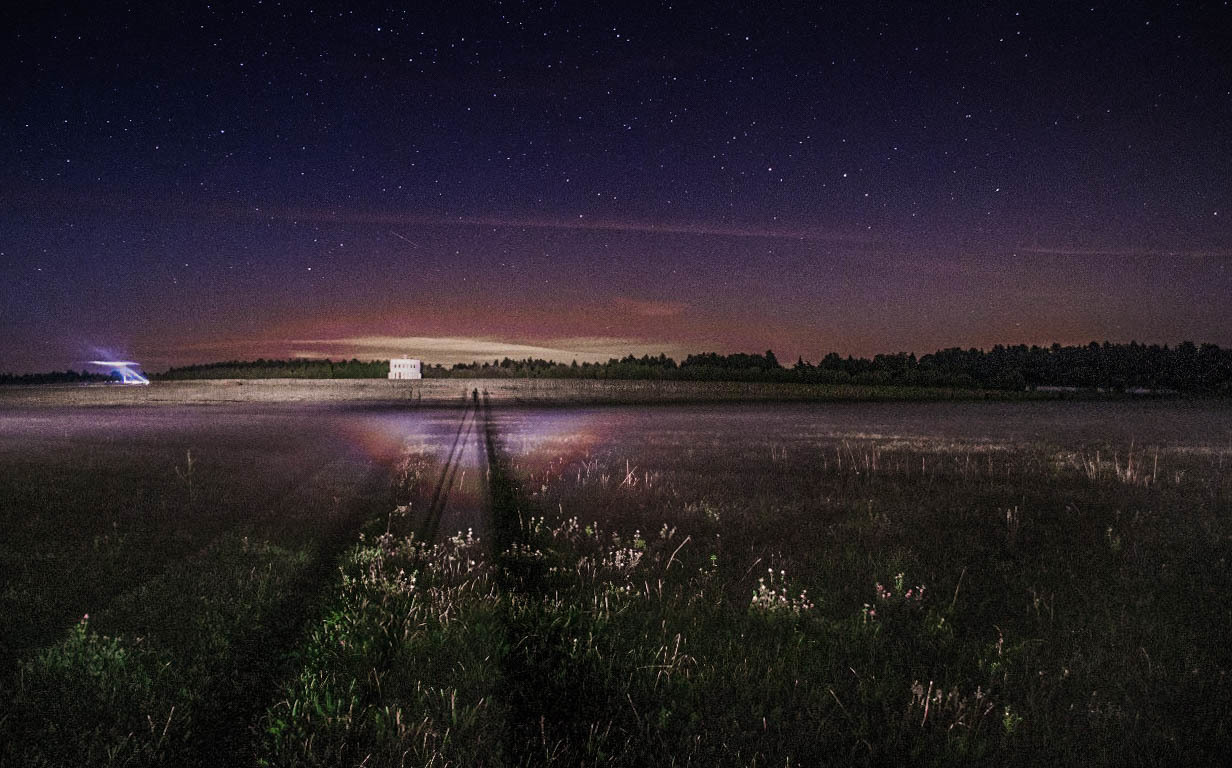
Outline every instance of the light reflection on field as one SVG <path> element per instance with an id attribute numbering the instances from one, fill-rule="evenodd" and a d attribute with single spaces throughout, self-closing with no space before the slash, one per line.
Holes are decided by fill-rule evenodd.
<path id="1" fill-rule="evenodd" d="M 1104 444 L 1110 446 L 1149 445 L 1195 453 L 1225 454 L 1232 449 L 1232 408 L 1219 401 L 984 403 L 849 403 L 794 405 L 613 406 L 541 409 L 506 406 L 496 400 L 491 414 L 500 443 L 515 461 L 562 449 L 579 457 L 603 443 L 665 439 L 698 450 L 738 443 L 804 446 L 844 439 L 899 447 L 993 451 L 1027 443 L 1072 446 Z M 20 408 L 0 410 L 0 451 L 20 451 L 41 442 L 69 439 L 90 442 L 157 442 L 200 435 L 224 440 L 244 440 L 254 436 L 270 441 L 317 432 L 346 438 L 372 459 L 384 460 L 418 444 L 444 458 L 451 448 L 464 412 L 457 408 L 355 408 L 344 405 L 236 405 L 93 408 Z M 473 427 L 461 460 L 468 466 L 478 466 L 482 424 Z"/>

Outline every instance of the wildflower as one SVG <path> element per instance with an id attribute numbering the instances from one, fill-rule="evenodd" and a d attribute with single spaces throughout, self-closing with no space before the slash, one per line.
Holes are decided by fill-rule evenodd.
<path id="1" fill-rule="evenodd" d="M 750 607 L 767 613 L 774 612 L 789 612 L 797 614 L 813 609 L 814 605 L 808 598 L 806 590 L 802 590 L 797 598 L 790 597 L 788 590 L 784 587 L 780 590 L 772 586 L 775 578 L 774 569 L 769 567 L 768 571 L 770 582 L 768 586 L 765 577 L 760 578 L 758 586 L 753 592 Z M 780 579 L 785 580 L 785 571 L 780 570 Z"/>
<path id="2" fill-rule="evenodd" d="M 897 603 L 914 602 L 918 603 L 922 601 L 925 591 L 925 586 L 921 585 L 906 587 L 905 574 L 901 572 L 895 575 L 893 590 L 889 589 L 877 581 L 874 586 L 877 601 L 893 604 Z"/>

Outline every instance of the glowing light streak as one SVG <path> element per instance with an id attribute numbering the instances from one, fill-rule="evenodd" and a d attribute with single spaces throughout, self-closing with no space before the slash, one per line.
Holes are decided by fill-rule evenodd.
<path id="1" fill-rule="evenodd" d="M 140 365 L 131 361 L 105 361 L 98 360 L 94 361 L 88 361 L 90 365 L 110 367 L 113 373 L 118 373 L 122 384 L 133 385 L 150 385 L 149 379 L 135 369 Z"/>

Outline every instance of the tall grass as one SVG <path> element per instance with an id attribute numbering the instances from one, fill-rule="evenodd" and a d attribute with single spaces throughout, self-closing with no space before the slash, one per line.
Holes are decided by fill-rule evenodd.
<path id="1" fill-rule="evenodd" d="M 1222 682 L 1230 661 L 1221 637 L 1232 625 L 1219 597 L 1224 571 L 1197 574 L 1178 565 L 1227 556 L 1228 481 L 1208 459 L 1163 451 L 1159 468 L 1191 479 L 1178 484 L 1128 482 L 1124 471 L 1091 474 L 1047 448 L 846 439 L 815 446 L 745 443 L 693 452 L 661 434 L 598 447 L 577 445 L 571 436 L 539 443 L 513 467 L 523 489 L 514 542 L 501 552 L 462 534 L 434 544 L 392 530 L 355 546 L 345 561 L 341 598 L 300 652 L 309 662 L 267 714 L 263 761 L 269 765 L 386 764 L 586 765 L 993 764 L 1215 764 L 1229 743 L 1232 700 Z"/>
<path id="2" fill-rule="evenodd" d="M 1232 750 L 1232 689 L 1227 686 L 1232 490 L 1223 448 L 1085 442 L 1012 444 L 863 433 L 747 432 L 703 420 L 672 423 L 650 410 L 616 431 L 544 429 L 511 421 L 494 446 L 501 460 L 474 473 L 494 481 L 488 501 L 504 515 L 483 538 L 464 531 L 429 540 L 416 528 L 444 471 L 417 435 L 391 472 L 340 463 L 315 468 L 292 495 L 244 526 L 211 523 L 190 549 L 113 593 L 87 618 L 64 622 L 59 636 L 20 656 L 0 710 L 0 763 L 7 765 L 689 765 L 1040 765 L 1215 765 Z M 220 481 L 206 451 L 195 452 L 189 476 L 186 451 L 170 456 L 165 488 L 207 523 Z M 122 524 L 97 526 L 78 543 L 107 563 L 158 546 Z"/>
<path id="3" fill-rule="evenodd" d="M 317 469 L 267 517 L 256 515 L 156 574 L 115 595 L 102 609 L 73 624 L 60 639 L 21 659 L 11 678 L 6 675 L 0 721 L 0 764 L 30 766 L 93 765 L 201 765 L 252 760 L 252 723 L 268 703 L 274 685 L 286 668 L 285 649 L 296 641 L 324 579 L 327 583 L 340 530 L 350 538 L 355 516 L 374 512 L 363 504 L 372 482 L 368 466 L 335 462 Z M 188 519 L 211 531 L 208 509 Z M 111 546 L 111 533 L 100 546 Z"/>

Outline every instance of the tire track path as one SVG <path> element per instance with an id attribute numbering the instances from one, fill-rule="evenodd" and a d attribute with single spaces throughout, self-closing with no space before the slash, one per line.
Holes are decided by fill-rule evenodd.
<path id="1" fill-rule="evenodd" d="M 441 521 L 452 490 L 455 477 L 474 427 L 475 413 L 472 403 L 468 401 L 459 420 L 452 444 L 432 493 L 428 508 L 418 526 L 425 540 L 431 542 L 436 541 L 439 535 Z"/>
<path id="2" fill-rule="evenodd" d="M 502 739 L 507 765 L 532 765 L 544 763 L 545 755 L 559 753 L 581 759 L 590 725 L 600 716 L 596 703 L 608 700 L 610 692 L 592 670 L 578 664 L 572 650 L 581 617 L 567 608 L 562 611 L 545 562 L 525 554 L 531 542 L 524 525 L 539 510 L 525 493 L 502 449 L 499 423 L 494 417 L 491 399 L 485 390 L 482 401 L 483 453 L 487 508 L 494 561 L 498 566 L 498 582 L 506 595 L 505 646 L 508 650 L 503 660 L 499 694 L 509 705 Z"/>

